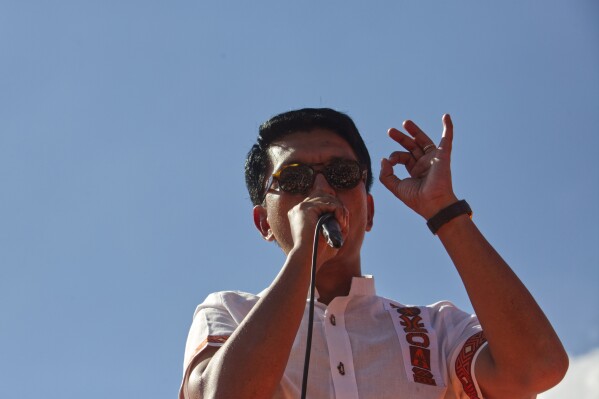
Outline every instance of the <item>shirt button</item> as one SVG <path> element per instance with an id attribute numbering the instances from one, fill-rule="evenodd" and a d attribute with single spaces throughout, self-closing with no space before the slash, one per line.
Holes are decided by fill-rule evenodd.
<path id="1" fill-rule="evenodd" d="M 341 361 L 337 367 L 338 370 L 341 375 L 345 375 L 344 365 Z"/>
<path id="2" fill-rule="evenodd" d="M 330 317 L 330 321 L 333 326 L 336 326 L 336 320 L 334 315 L 331 315 Z"/>

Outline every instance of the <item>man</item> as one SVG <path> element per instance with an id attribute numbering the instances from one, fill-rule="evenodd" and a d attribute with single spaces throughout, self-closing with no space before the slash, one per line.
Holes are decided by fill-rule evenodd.
<path id="1" fill-rule="evenodd" d="M 401 201 L 424 218 L 445 247 L 461 277 L 477 316 L 465 314 L 447 301 L 427 306 L 409 306 L 375 295 L 373 279 L 361 275 L 360 251 L 364 236 L 373 226 L 374 203 L 369 191 L 372 180 L 369 152 L 349 116 L 330 109 L 305 109 L 279 114 L 261 126 L 257 144 L 250 150 L 246 163 L 246 180 L 253 204 L 254 223 L 265 241 L 275 241 L 286 254 L 286 262 L 268 289 L 256 296 L 238 292 L 212 293 L 195 313 L 186 348 L 181 398 L 300 398 L 308 315 L 306 298 L 309 286 L 314 232 L 319 216 L 331 212 L 339 223 L 345 243 L 339 250 L 326 245 L 321 237 L 317 255 L 315 319 L 307 394 L 307 398 L 491 398 L 511 399 L 530 398 L 560 382 L 569 362 L 557 335 L 529 292 L 476 228 L 468 205 L 453 194 L 450 165 L 453 129 L 449 115 L 443 115 L 444 132 L 438 146 L 410 120 L 403 125 L 409 136 L 393 128 L 388 135 L 404 148 L 381 161 L 380 181 Z M 411 177 L 400 179 L 393 173 L 393 165 L 403 164 Z"/>

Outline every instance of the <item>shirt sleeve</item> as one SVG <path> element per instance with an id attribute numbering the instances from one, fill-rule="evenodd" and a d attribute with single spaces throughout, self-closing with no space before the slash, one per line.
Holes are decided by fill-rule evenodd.
<path id="1" fill-rule="evenodd" d="M 237 326 L 232 316 L 226 307 L 222 297 L 222 293 L 218 292 L 209 295 L 204 302 L 197 307 L 194 313 L 192 324 L 189 331 L 186 343 L 183 368 L 184 373 L 195 357 L 200 353 L 208 346 L 222 346 L 233 332 Z"/>
<path id="2" fill-rule="evenodd" d="M 192 370 L 191 366 L 198 355 L 204 351 L 208 346 L 218 347 L 222 346 L 233 333 L 259 299 L 259 297 L 251 294 L 233 291 L 224 291 L 210 294 L 203 303 L 196 308 L 186 342 L 183 366 L 183 376 L 179 395 L 180 399 L 189 398 L 187 391 L 187 381 Z"/>
<path id="3" fill-rule="evenodd" d="M 486 344 L 484 333 L 476 315 L 464 312 L 451 303 L 446 301 L 437 303 L 431 306 L 435 313 L 434 319 L 438 329 L 442 333 L 440 338 L 443 354 L 447 360 L 447 372 L 449 379 L 449 389 L 453 391 L 455 397 L 461 399 L 483 399 L 474 371 L 477 358 L 481 350 Z"/>

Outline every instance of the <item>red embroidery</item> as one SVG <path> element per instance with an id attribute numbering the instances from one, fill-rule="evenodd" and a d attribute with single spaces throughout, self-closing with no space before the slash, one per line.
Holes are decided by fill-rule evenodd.
<path id="1" fill-rule="evenodd" d="M 410 354 L 412 361 L 412 365 L 427 370 L 431 370 L 430 361 L 430 350 L 413 346 L 410 346 Z"/>
<path id="2" fill-rule="evenodd" d="M 426 332 L 411 333 L 406 334 L 406 339 L 410 345 L 412 345 L 427 348 L 430 346 L 430 340 L 427 334 L 426 335 L 427 330 L 423 330 Z"/>
<path id="3" fill-rule="evenodd" d="M 472 364 L 474 357 L 478 350 L 486 341 L 486 339 L 482 331 L 470 337 L 464 344 L 455 362 L 455 368 L 456 374 L 462 384 L 464 391 L 470 399 L 479 399 L 472 374 Z"/>
<path id="4" fill-rule="evenodd" d="M 429 345 L 430 347 L 430 338 L 420 315 L 421 311 L 418 307 L 398 307 L 392 304 L 391 307 L 395 309 L 399 315 L 400 323 L 406 333 L 405 338 L 409 345 L 411 362 L 414 382 L 437 386 L 437 384 L 431 371 L 431 363 Z"/>
<path id="5" fill-rule="evenodd" d="M 416 382 L 425 384 L 435 386 L 437 385 L 431 372 L 427 370 L 416 368 L 418 367 L 413 367 L 412 370 L 414 374 L 414 381 Z"/>
<path id="6" fill-rule="evenodd" d="M 206 340 L 209 343 L 215 343 L 222 344 L 230 337 L 228 336 L 208 336 Z"/>

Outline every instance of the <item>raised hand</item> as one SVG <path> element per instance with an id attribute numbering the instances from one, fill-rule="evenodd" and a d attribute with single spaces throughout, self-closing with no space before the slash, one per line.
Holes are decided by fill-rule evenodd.
<path id="1" fill-rule="evenodd" d="M 388 135 L 408 151 L 395 151 L 387 158 L 383 158 L 381 162 L 380 180 L 386 188 L 409 207 L 426 219 L 430 218 L 443 208 L 457 201 L 457 198 L 453 192 L 450 165 L 453 136 L 453 125 L 449 115 L 445 114 L 442 118 L 444 130 L 438 146 L 413 122 L 408 120 L 403 123 L 403 127 L 411 135 L 409 136 L 394 128 L 389 129 Z M 394 174 L 393 167 L 398 164 L 404 165 L 410 177 L 401 179 Z"/>

